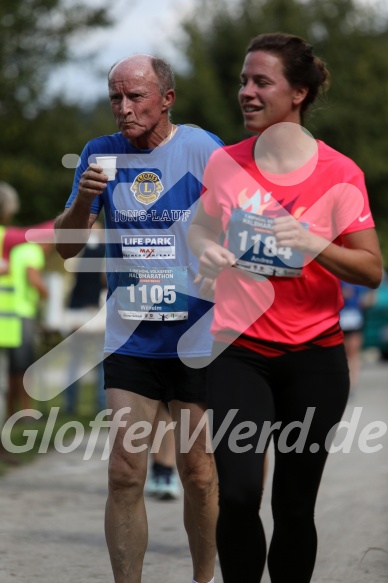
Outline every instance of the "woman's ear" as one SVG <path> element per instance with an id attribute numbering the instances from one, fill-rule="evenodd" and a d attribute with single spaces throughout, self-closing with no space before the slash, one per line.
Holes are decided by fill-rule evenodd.
<path id="1" fill-rule="evenodd" d="M 296 88 L 294 91 L 294 96 L 293 101 L 294 105 L 298 106 L 302 104 L 308 93 L 309 89 L 306 87 L 299 87 L 301 88 Z"/>

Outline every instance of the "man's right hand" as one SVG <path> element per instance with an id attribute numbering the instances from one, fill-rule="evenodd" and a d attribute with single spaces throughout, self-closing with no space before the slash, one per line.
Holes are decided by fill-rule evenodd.
<path id="1" fill-rule="evenodd" d="M 85 172 L 81 176 L 79 183 L 78 193 L 77 196 L 84 200 L 92 201 L 97 196 L 102 194 L 107 186 L 108 176 L 103 172 L 103 168 L 97 164 L 91 163 Z"/>

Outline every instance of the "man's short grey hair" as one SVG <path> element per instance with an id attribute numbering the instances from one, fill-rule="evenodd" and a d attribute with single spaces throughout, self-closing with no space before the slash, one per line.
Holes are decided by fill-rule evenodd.
<path id="1" fill-rule="evenodd" d="M 17 213 L 20 207 L 19 197 L 16 190 L 9 184 L 5 182 L 0 182 L 0 218 L 12 216 Z"/>
<path id="2" fill-rule="evenodd" d="M 160 89 L 162 95 L 167 91 L 171 89 L 175 89 L 175 78 L 174 73 L 171 66 L 168 62 L 163 59 L 154 56 L 151 60 L 151 64 L 156 75 L 159 81 Z"/>
<path id="3" fill-rule="evenodd" d="M 173 70 L 171 66 L 168 62 L 161 58 L 150 55 L 143 55 L 150 59 L 151 65 L 157 77 L 159 83 L 160 91 L 161 95 L 164 95 L 165 92 L 171 89 L 175 89 L 175 76 Z M 108 72 L 108 83 L 109 81 L 111 72 L 116 66 L 127 59 L 122 59 L 115 62 L 110 68 Z"/>

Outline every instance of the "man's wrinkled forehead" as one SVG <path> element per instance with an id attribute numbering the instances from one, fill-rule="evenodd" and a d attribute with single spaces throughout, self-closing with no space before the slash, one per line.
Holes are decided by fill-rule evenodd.
<path id="1" fill-rule="evenodd" d="M 154 83 L 158 84 L 158 79 L 152 66 L 151 57 L 147 55 L 136 55 L 138 56 L 129 57 L 117 63 L 110 72 L 109 77 L 109 85 L 113 85 L 131 79 L 139 81 L 146 81 L 149 83 Z"/>

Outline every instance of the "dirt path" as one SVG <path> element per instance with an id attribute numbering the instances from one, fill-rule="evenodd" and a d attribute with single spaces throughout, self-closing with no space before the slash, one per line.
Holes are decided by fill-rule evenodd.
<path id="1" fill-rule="evenodd" d="M 84 446 L 71 453 L 61 454 L 54 451 L 39 455 L 33 463 L 13 470 L 0 479 L 0 583 L 113 583 L 103 529 L 103 519 L 107 485 L 107 462 L 100 460 L 107 435 L 101 435 L 90 461 L 83 461 Z M 377 583 L 388 582 L 388 434 L 369 442 L 369 445 L 383 444 L 379 452 L 371 454 L 361 452 L 357 444 L 361 430 L 369 423 L 380 420 L 388 424 L 388 364 L 365 365 L 360 389 L 349 404 L 344 418 L 349 419 L 357 412 L 361 414 L 350 453 L 338 452 L 330 456 L 319 496 L 316 516 L 320 543 L 313 583 Z M 166 581 L 173 583 L 190 583 L 191 565 L 182 519 L 182 502 L 159 502 L 148 500 L 150 540 L 145 562 L 143 581 L 147 583 Z M 270 504 L 269 500 L 271 480 L 269 474 L 263 504 L 263 518 L 267 532 L 271 532 Z M 217 569 L 216 583 L 221 583 L 222 579 Z M 269 583 L 267 573 L 262 583 Z M 270 459 L 270 472 L 274 464 Z"/>

